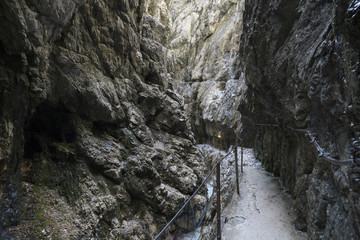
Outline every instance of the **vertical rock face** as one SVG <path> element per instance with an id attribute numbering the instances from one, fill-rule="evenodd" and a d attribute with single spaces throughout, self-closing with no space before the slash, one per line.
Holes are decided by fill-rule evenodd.
<path id="1" fill-rule="evenodd" d="M 185 108 L 190 118 L 193 132 L 199 142 L 215 142 L 219 133 L 223 135 L 222 144 L 227 146 L 234 138 L 234 128 L 240 130 L 240 115 L 237 109 L 241 99 L 235 97 L 241 95 L 245 87 L 243 79 L 238 77 L 239 73 L 234 67 L 234 63 L 238 56 L 240 45 L 239 41 L 242 30 L 242 15 L 245 1 L 223 0 L 212 0 L 208 1 L 197 0 L 193 1 L 170 1 L 168 8 L 172 17 L 170 21 L 168 48 L 171 59 L 172 57 L 174 77 L 176 81 L 175 89 L 185 98 Z"/>
<path id="2" fill-rule="evenodd" d="M 298 212 L 297 227 L 308 232 L 312 239 L 360 238 L 359 182 L 360 168 L 355 164 L 343 166 L 325 162 L 304 133 L 306 129 L 316 135 L 317 141 L 332 158 L 341 159 L 360 158 L 359 86 L 360 74 L 360 4 L 358 0 L 314 1 L 257 0 L 251 1 L 217 0 L 144 0 L 64 0 L 58 1 L 8 0 L 0 2 L 0 181 L 0 233 L 2 239 L 40 239 L 44 238 L 77 239 L 150 239 L 157 234 L 204 178 L 207 166 L 194 141 L 213 142 L 220 132 L 223 136 L 222 145 L 228 145 L 236 132 L 253 139 L 257 156 L 269 170 L 282 177 L 285 185 L 295 197 L 295 206 Z M 190 230 L 196 223 L 206 203 L 206 197 L 200 194 L 175 225 Z"/>
<path id="3" fill-rule="evenodd" d="M 359 47 L 360 31 L 360 2 L 347 0 L 329 1 L 284 1 L 280 0 L 262 1 L 247 1 L 245 6 L 244 31 L 241 40 L 244 47 L 240 49 L 239 67 L 244 74 L 247 88 L 245 101 L 240 104 L 239 110 L 242 115 L 244 128 L 250 132 L 256 132 L 255 149 L 258 157 L 264 164 L 266 168 L 282 178 L 285 185 L 295 197 L 295 207 L 298 212 L 297 227 L 302 230 L 307 231 L 311 239 L 356 239 L 360 237 L 359 185 L 360 169 L 357 164 L 344 165 L 332 164 L 317 156 L 318 152 L 305 133 L 305 129 L 315 134 L 318 142 L 330 156 L 336 159 L 359 158 L 360 118 L 359 84 L 360 80 L 360 51 Z"/>
<path id="4" fill-rule="evenodd" d="M 0 80 L 0 222 L 1 238 L 36 239 L 44 238 L 79 239 L 151 239 L 167 222 L 204 178 L 205 165 L 197 149 L 183 105 L 183 98 L 173 91 L 171 77 L 168 73 L 167 38 L 164 25 L 149 13 L 153 10 L 148 1 L 129 0 L 73 0 L 51 1 L 12 0 L 0 2 Z M 201 210 L 205 203 L 204 197 L 198 196 L 195 208 Z"/>

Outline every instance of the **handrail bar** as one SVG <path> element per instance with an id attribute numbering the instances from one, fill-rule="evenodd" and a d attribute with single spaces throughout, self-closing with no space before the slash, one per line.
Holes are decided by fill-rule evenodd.
<path id="1" fill-rule="evenodd" d="M 185 203 L 175 215 L 161 231 L 154 239 L 154 240 L 158 240 L 159 238 L 165 231 L 173 222 L 179 215 L 182 211 L 193 198 L 198 192 L 201 188 L 206 182 L 211 175 L 215 170 L 216 168 L 221 162 L 223 160 L 233 152 L 233 150 L 230 151 L 223 157 L 219 160 L 217 162 L 211 170 L 204 180 L 192 195 Z"/>
<path id="2" fill-rule="evenodd" d="M 310 143 L 313 143 L 316 148 L 318 152 L 318 156 L 323 158 L 327 161 L 333 164 L 343 165 L 354 164 L 359 165 L 358 161 L 360 160 L 360 159 L 358 159 L 353 156 L 353 158 L 345 159 L 336 159 L 330 156 L 330 154 L 326 153 L 322 147 L 320 146 L 313 133 L 312 133 L 307 129 L 299 129 L 286 125 L 274 124 L 260 123 L 256 123 L 257 126 L 274 127 L 280 127 L 278 128 L 285 127 L 296 132 L 301 132 L 305 133 L 306 136 L 309 136 L 310 140 L 311 140 Z"/>

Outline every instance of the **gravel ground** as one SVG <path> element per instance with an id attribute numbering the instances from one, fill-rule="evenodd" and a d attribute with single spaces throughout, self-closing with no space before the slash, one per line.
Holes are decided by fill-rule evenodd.
<path id="1" fill-rule="evenodd" d="M 293 224 L 295 217 L 294 213 L 290 206 L 291 202 L 288 196 L 283 192 L 279 181 L 261 168 L 261 165 L 254 157 L 252 149 L 244 149 L 244 173 L 241 178 L 240 185 L 240 197 L 235 192 L 229 205 L 224 209 L 223 213 L 224 225 L 223 223 L 222 236 L 222 240 L 234 240 L 238 239 L 245 240 L 249 239 L 254 240 L 262 239 L 271 240 L 287 240 L 291 239 L 298 240 L 306 239 L 306 235 L 296 230 Z"/>

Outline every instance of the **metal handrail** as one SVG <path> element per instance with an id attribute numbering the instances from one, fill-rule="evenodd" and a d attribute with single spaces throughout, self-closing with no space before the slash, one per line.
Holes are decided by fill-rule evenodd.
<path id="1" fill-rule="evenodd" d="M 175 215 L 160 232 L 154 239 L 154 240 L 158 240 L 159 238 L 174 221 L 177 218 L 187 205 L 194 197 L 199 191 L 201 188 L 206 182 L 211 175 L 222 161 L 223 160 L 233 152 L 233 150 L 231 150 L 223 157 L 219 160 L 217 162 L 213 167 L 209 173 L 204 180 L 192 195 L 185 203 Z"/>
<path id="2" fill-rule="evenodd" d="M 310 140 L 310 143 L 313 143 L 316 148 L 318 152 L 318 156 L 323 158 L 327 161 L 333 164 L 343 165 L 354 164 L 359 165 L 358 163 L 353 160 L 359 160 L 354 158 L 346 159 L 340 160 L 342 159 L 336 159 L 330 156 L 330 154 L 325 152 L 324 149 L 319 144 L 316 140 L 313 133 L 312 133 L 307 129 L 298 129 L 287 125 L 273 124 L 256 123 L 257 126 L 274 127 L 280 127 L 278 128 L 285 127 L 296 132 L 300 132 L 305 133 L 306 136 L 309 136 Z"/>

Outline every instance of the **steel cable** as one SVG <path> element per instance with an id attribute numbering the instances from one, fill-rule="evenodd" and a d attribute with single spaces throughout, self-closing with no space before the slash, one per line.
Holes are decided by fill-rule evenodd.
<path id="1" fill-rule="evenodd" d="M 351 164 L 355 164 L 359 165 L 353 160 L 355 159 L 349 159 L 339 160 L 329 156 L 331 155 L 327 153 L 326 153 L 316 140 L 312 133 L 309 130 L 305 129 L 297 129 L 290 126 L 284 125 L 283 126 L 293 131 L 306 133 L 306 134 L 311 140 L 310 142 L 314 144 L 318 152 L 318 156 L 323 158 L 327 161 L 333 164 L 346 165 Z M 277 124 L 261 124 L 257 123 L 256 125 L 258 126 L 273 127 L 281 127 L 281 125 Z"/>
<path id="2" fill-rule="evenodd" d="M 217 162 L 211 170 L 204 180 L 192 195 L 185 203 L 181 208 L 175 215 L 161 231 L 154 239 L 155 240 L 159 239 L 159 238 L 173 222 L 180 214 L 187 205 L 193 198 L 198 192 L 201 188 L 207 181 L 208 179 L 215 170 L 218 164 L 220 164 L 222 160 L 223 160 L 233 152 L 233 149 L 230 151 L 223 157 L 219 160 Z"/>

